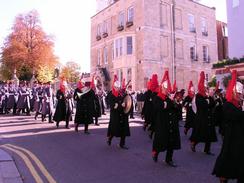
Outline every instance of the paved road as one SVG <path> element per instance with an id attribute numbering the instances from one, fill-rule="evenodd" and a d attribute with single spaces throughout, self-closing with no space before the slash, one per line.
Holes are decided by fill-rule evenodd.
<path id="1" fill-rule="evenodd" d="M 191 152 L 189 146 L 188 137 L 182 134 L 182 149 L 174 153 L 174 158 L 179 167 L 175 168 L 169 167 L 163 162 L 164 158 L 164 153 L 160 154 L 158 163 L 154 163 L 151 158 L 151 152 L 152 142 L 146 133 L 142 129 L 142 121 L 137 118 L 130 121 L 131 131 L 132 136 L 125 140 L 130 149 L 124 150 L 117 147 L 119 139 L 114 139 L 110 148 L 106 143 L 106 131 L 108 123 L 108 116 L 103 116 L 99 121 L 101 125 L 99 127 L 91 125 L 90 135 L 85 135 L 81 129 L 77 134 L 73 127 L 68 131 L 61 122 L 61 129 L 56 129 L 54 124 L 42 123 L 39 118 L 36 122 L 32 116 L 0 116 L 0 144 L 5 146 L 1 146 L 14 157 L 15 161 L 25 183 L 31 183 L 38 182 L 32 175 L 20 155 L 16 154 L 16 150 L 26 155 L 30 160 L 40 179 L 44 182 L 52 182 L 46 178 L 48 174 L 58 183 L 141 183 L 217 183 L 218 181 L 211 173 L 216 156 L 209 156 L 202 153 L 203 145 L 198 145 L 196 153 Z M 30 151 L 40 160 L 39 164 L 31 158 L 30 154 L 22 149 L 17 149 L 20 147 Z M 221 147 L 219 142 L 214 144 L 212 148 L 217 155 Z M 39 166 L 41 161 L 47 171 L 42 174 Z M 10 144 L 15 146 L 6 146 L 6 144 Z"/>

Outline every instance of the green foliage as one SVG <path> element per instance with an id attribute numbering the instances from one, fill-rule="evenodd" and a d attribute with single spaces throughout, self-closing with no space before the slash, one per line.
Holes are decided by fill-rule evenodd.
<path id="1" fill-rule="evenodd" d="M 44 83 L 48 82 L 53 80 L 54 72 L 54 70 L 48 66 L 40 66 L 40 67 L 37 74 L 37 80 Z"/>
<path id="2" fill-rule="evenodd" d="M 229 76 L 225 76 L 223 79 L 223 84 L 226 89 L 228 86 L 228 84 L 231 79 L 231 75 L 227 75 Z"/>
<path id="3" fill-rule="evenodd" d="M 214 76 L 210 82 L 208 84 L 209 87 L 215 87 L 217 83 L 216 78 L 216 76 Z"/>
<path id="4" fill-rule="evenodd" d="M 80 67 L 77 63 L 73 62 L 67 62 L 65 66 L 63 67 L 60 75 L 62 76 L 60 77 L 64 77 L 68 82 L 77 82 L 79 80 L 81 72 L 80 74 Z"/>
<path id="5" fill-rule="evenodd" d="M 237 58 L 230 59 L 219 61 L 215 64 L 213 64 L 213 68 L 215 69 L 216 68 L 221 68 L 227 65 L 232 65 L 242 63 L 244 63 L 244 57 L 239 59 Z"/>

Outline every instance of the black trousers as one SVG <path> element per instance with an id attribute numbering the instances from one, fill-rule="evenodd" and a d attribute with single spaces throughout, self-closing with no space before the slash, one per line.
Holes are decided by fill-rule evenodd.
<path id="1" fill-rule="evenodd" d="M 119 143 L 120 147 L 123 147 L 125 144 L 125 138 L 127 137 L 123 136 L 121 137 L 120 138 L 120 145 Z M 113 137 L 114 136 L 110 136 L 109 139 L 110 143 L 112 141 Z"/>

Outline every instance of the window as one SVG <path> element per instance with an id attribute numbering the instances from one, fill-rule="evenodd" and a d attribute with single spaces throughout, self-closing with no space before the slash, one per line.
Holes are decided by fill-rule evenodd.
<path id="1" fill-rule="evenodd" d="M 181 39 L 176 39 L 176 58 L 183 59 L 184 58 L 183 51 L 183 40 Z"/>
<path id="2" fill-rule="evenodd" d="M 169 53 L 168 48 L 168 44 L 169 40 L 168 36 L 160 36 L 160 58 L 162 61 L 163 57 L 168 57 L 168 51 Z"/>
<path id="3" fill-rule="evenodd" d="M 104 61 L 104 64 L 107 64 L 108 62 L 108 58 L 107 49 L 108 48 L 104 47 L 103 51 L 103 55 L 104 59 L 103 57 Z"/>
<path id="4" fill-rule="evenodd" d="M 124 26 L 124 12 L 120 12 L 119 15 L 119 19 L 117 20 L 119 20 L 118 24 L 120 25 L 118 26 Z"/>
<path id="5" fill-rule="evenodd" d="M 222 33 L 224 37 L 228 37 L 228 30 L 226 25 L 223 25 L 222 28 Z"/>
<path id="6" fill-rule="evenodd" d="M 101 64 L 101 59 L 100 54 L 101 56 L 100 51 L 98 48 L 97 55 L 97 65 L 100 66 Z"/>
<path id="7" fill-rule="evenodd" d="M 132 70 L 133 69 L 129 68 L 127 70 L 127 81 L 133 80 L 132 79 Z"/>
<path id="8" fill-rule="evenodd" d="M 196 52 L 196 45 L 194 44 L 192 44 L 190 48 L 190 57 L 192 61 L 197 61 L 198 60 Z"/>
<path id="9" fill-rule="evenodd" d="M 206 35 L 208 31 L 207 28 L 207 23 L 205 18 L 201 18 L 201 27 L 203 35 Z"/>
<path id="10" fill-rule="evenodd" d="M 131 55 L 133 52 L 133 42 L 131 41 L 133 41 L 132 38 L 133 37 L 127 37 L 127 55 Z"/>
<path id="11" fill-rule="evenodd" d="M 100 36 L 101 34 L 101 26 L 102 25 L 98 24 L 97 29 L 97 36 Z"/>
<path id="12" fill-rule="evenodd" d="M 134 16 L 134 8 L 133 7 L 129 7 L 128 12 L 128 22 L 133 22 Z"/>
<path id="13" fill-rule="evenodd" d="M 175 9 L 175 27 L 178 29 L 182 29 L 183 25 L 182 27 L 182 10 L 178 9 Z"/>
<path id="14" fill-rule="evenodd" d="M 111 48 L 112 60 L 114 60 L 114 43 L 112 41 Z"/>
<path id="15" fill-rule="evenodd" d="M 160 3 L 160 27 L 162 27 L 167 24 L 167 5 Z"/>
<path id="16" fill-rule="evenodd" d="M 107 23 L 108 22 L 104 21 L 103 26 L 103 33 L 107 33 Z"/>
<path id="17" fill-rule="evenodd" d="M 115 44 L 115 57 L 117 58 L 119 55 L 119 39 L 116 39 Z"/>
<path id="18" fill-rule="evenodd" d="M 240 0 L 233 0 L 232 8 L 233 7 L 234 8 L 239 6 L 239 4 Z"/>
<path id="19" fill-rule="evenodd" d="M 189 27 L 189 31 L 192 32 L 196 32 L 195 25 L 195 20 L 194 15 L 190 14 L 188 14 Z"/>
<path id="20" fill-rule="evenodd" d="M 207 46 L 203 46 L 203 61 L 205 62 L 209 62 L 210 61 L 209 58 L 208 51 L 208 47 Z"/>
<path id="21" fill-rule="evenodd" d="M 119 41 L 119 48 L 120 56 L 124 55 L 123 54 L 123 38 L 120 38 Z"/>

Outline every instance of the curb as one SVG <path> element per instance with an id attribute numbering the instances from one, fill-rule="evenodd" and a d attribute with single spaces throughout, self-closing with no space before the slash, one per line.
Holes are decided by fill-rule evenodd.
<path id="1" fill-rule="evenodd" d="M 1 149 L 0 150 L 0 183 L 23 183 L 23 181 L 18 170 L 14 161 L 12 157 L 5 151 Z"/>

